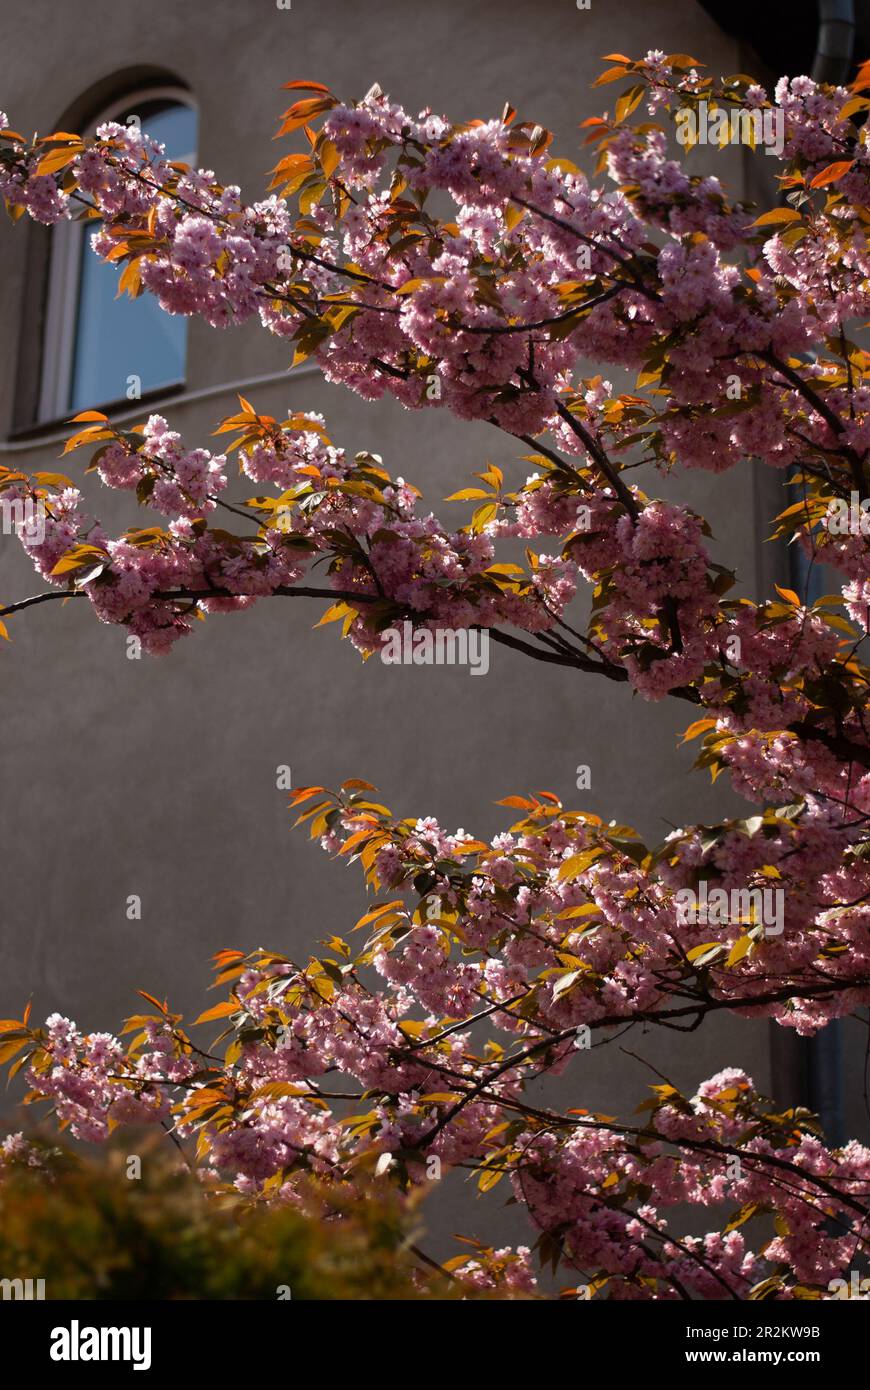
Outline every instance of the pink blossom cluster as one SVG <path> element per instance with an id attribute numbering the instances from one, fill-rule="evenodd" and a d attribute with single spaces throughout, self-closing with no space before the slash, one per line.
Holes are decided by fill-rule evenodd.
<path id="1" fill-rule="evenodd" d="M 201 449 L 187 450 L 162 417 L 154 415 L 136 435 L 115 431 L 102 419 L 75 438 L 84 443 L 104 440 L 94 457 L 102 482 L 113 488 L 136 490 L 137 497 L 171 518 L 168 528 L 135 529 L 114 540 L 83 511 L 79 489 L 28 488 L 18 473 L 0 480 L 0 489 L 7 498 L 39 496 L 46 511 L 43 535 L 21 530 L 20 540 L 39 573 L 53 583 L 86 594 L 102 622 L 124 624 L 150 652 L 161 653 L 191 629 L 194 614 L 242 608 L 259 598 L 287 591 L 303 577 L 310 562 L 329 555 L 331 586 L 354 603 L 349 638 L 363 651 L 378 650 L 387 618 L 407 613 L 420 627 L 451 628 L 508 623 L 532 632 L 548 628 L 576 593 L 576 568 L 570 560 L 539 554 L 533 579 L 522 591 L 488 573 L 495 557 L 492 539 L 475 531 L 446 531 L 432 513 L 417 514 L 418 492 L 400 479 L 394 483 L 371 454 L 349 459 L 328 441 L 320 416 L 294 417 L 301 426 L 281 429 L 273 421 L 239 458 L 245 475 L 283 489 L 277 496 L 252 498 L 250 513 L 236 509 L 254 528 L 242 535 L 205 525 L 206 516 L 222 503 L 226 458 Z"/>
<path id="2" fill-rule="evenodd" d="M 410 407 L 438 404 L 465 418 L 493 418 L 517 434 L 559 428 L 555 405 L 566 374 L 588 356 L 635 368 L 663 342 L 670 346 L 668 429 L 681 440 L 683 462 L 701 461 L 718 432 L 719 468 L 739 462 L 764 437 L 763 457 L 782 465 L 798 452 L 786 428 L 801 404 L 791 386 L 752 362 L 753 353 L 796 354 L 868 307 L 866 247 L 861 223 L 841 208 L 837 232 L 848 239 L 845 251 L 826 220 L 808 228 L 796 251 L 780 234 L 760 239 L 747 210 L 730 206 L 717 178 L 690 176 L 669 156 L 663 129 L 616 126 L 606 147 L 608 172 L 619 192 L 594 187 L 578 167 L 550 159 L 549 138 L 537 127 L 498 120 L 457 127 L 425 110 L 415 118 L 375 89 L 354 107 L 328 100 L 319 148 L 332 150 L 339 167 L 325 176 L 312 158 L 310 179 L 323 182 L 302 235 L 280 196 L 245 205 L 237 188 L 220 185 L 212 170 L 175 170 L 148 134 L 110 124 L 69 152 L 69 162 L 54 174 L 36 172 L 63 145 L 8 142 L 3 191 L 10 205 L 54 221 L 76 206 L 69 193 L 46 185 L 72 182 L 101 215 L 93 246 L 100 256 L 135 260 L 142 282 L 170 313 L 199 314 L 220 327 L 258 313 L 267 329 L 302 341 L 315 323 L 314 349 L 326 375 L 371 398 L 389 391 Z M 778 86 L 775 99 L 787 125 L 783 163 L 812 175 L 839 156 L 850 123 L 836 115 L 848 95 L 801 79 Z M 653 88 L 653 105 L 671 84 L 670 106 L 692 99 L 696 78 L 675 73 L 650 54 L 634 74 Z M 727 415 L 722 364 L 730 359 L 746 388 L 757 388 L 753 411 Z M 454 201 L 455 217 L 435 221 L 422 208 L 424 196 L 435 190 Z M 849 176 L 863 187 L 866 147 L 858 144 Z M 747 290 L 737 255 L 749 255 L 756 279 Z M 646 235 L 650 223 L 667 235 L 654 255 Z M 706 420 L 687 408 L 704 404 L 720 412 Z M 578 315 L 571 332 L 562 332 L 566 313 Z M 353 198 L 334 195 L 338 181 Z"/>
<path id="3" fill-rule="evenodd" d="M 172 1014 L 135 1018 L 129 1027 L 143 1029 L 127 1048 L 108 1034 L 83 1034 L 57 1014 L 33 1032 L 30 1080 L 36 1096 L 53 1101 L 79 1138 L 104 1139 L 109 1123 L 172 1123 L 181 1139 L 197 1137 L 197 1151 L 216 1175 L 231 1173 L 241 1194 L 299 1203 L 311 1177 L 359 1186 L 368 1168 L 381 1180 L 390 1172 L 412 1187 L 426 1182 L 432 1162 L 475 1167 L 490 1187 L 508 1173 L 516 1199 L 567 1270 L 580 1271 L 611 1298 L 750 1297 L 767 1284 L 769 1297 L 790 1298 L 808 1289 L 818 1295 L 867 1248 L 862 1205 L 870 1183 L 870 1151 L 853 1142 L 836 1152 L 825 1147 L 804 1118 L 775 1116 L 743 1072 L 728 1068 L 685 1097 L 669 1085 L 654 1086 L 648 1120 L 629 1126 L 579 1110 L 564 1118 L 522 1103 L 519 1078 L 481 1058 L 472 1063 L 467 1033 L 427 1045 L 427 1034 L 439 1039 L 434 1018 L 426 1020 L 415 1041 L 397 1023 L 404 1007 L 398 995 L 374 1000 L 353 983 L 328 991 L 321 961 L 300 972 L 280 957 L 260 955 L 239 964 L 233 1025 L 234 1041 L 224 1070 L 209 1064 Z M 473 1288 L 532 1293 L 536 1287 L 528 1246 L 459 1257 L 449 1263 Z M 703 1237 L 671 1234 L 668 1213 L 687 1206 L 738 1209 L 725 1231 L 713 1230 Z M 354 1114 L 324 1099 L 315 1074 L 344 1074 L 367 1084 L 368 1109 Z M 749 1215 L 777 1211 L 776 1238 L 755 1249 L 741 1228 Z M 315 1054 L 300 1068 L 285 1041 L 292 1030 L 295 1044 L 309 1038 Z M 14 1136 L 5 1146 L 17 1162 L 23 1145 Z"/>
<path id="4" fill-rule="evenodd" d="M 102 621 L 122 625 L 151 652 L 165 651 L 205 613 L 245 608 L 262 597 L 316 592 L 360 652 L 378 652 L 389 627 L 482 628 L 528 655 L 627 684 L 647 699 L 680 698 L 692 706 L 699 761 L 761 807 L 758 815 L 679 830 L 648 848 L 632 829 L 564 809 L 550 793 L 506 799 L 521 819 L 487 844 L 426 818 L 398 821 L 360 783 L 293 794 L 325 850 L 360 863 L 380 900 L 360 919 L 369 936 L 359 953 L 335 936 L 305 969 L 270 953 L 221 953 L 219 982 L 232 986 L 225 1017 L 231 1038 L 222 1062 L 197 1047 L 166 1007 L 137 1021 L 130 1045 L 53 1015 L 42 1030 L 21 1025 L 32 1088 L 81 1139 L 102 1140 L 117 1123 L 162 1123 L 250 1197 L 297 1201 L 301 1179 L 396 1181 L 407 1192 L 426 1183 L 432 1163 L 475 1169 L 483 1191 L 506 1176 L 548 1251 L 616 1298 L 816 1296 L 865 1249 L 870 1154 L 856 1143 L 831 1151 L 808 1114 L 774 1111 L 742 1072 L 728 1068 L 686 1096 L 663 1084 L 636 1123 L 547 1109 L 536 1083 L 579 1066 L 588 1041 L 628 1022 L 691 1028 L 715 1010 L 772 1019 L 807 1036 L 870 1002 L 870 737 L 860 637 L 870 628 L 870 546 L 860 528 L 840 534 L 825 523 L 830 505 L 870 496 L 870 358 L 852 339 L 870 309 L 870 257 L 865 230 L 870 155 L 849 93 L 799 77 L 779 82 L 773 96 L 743 79 L 706 79 L 691 61 L 654 52 L 615 70 L 636 85 L 624 115 L 589 121 L 605 184 L 551 153 L 549 132 L 513 117 L 454 125 L 426 110 L 414 118 L 376 88 L 350 106 L 322 88 L 284 113 L 288 132 L 306 126 L 310 151 L 281 160 L 271 194 L 252 205 L 208 170 L 178 169 L 147 135 L 109 123 L 91 141 L 57 133 L 31 145 L 0 120 L 0 191 L 11 213 L 51 224 L 89 204 L 95 254 L 124 267 L 126 288 L 220 328 L 253 316 L 349 390 L 489 423 L 522 440 L 534 471 L 515 487 L 493 465 L 455 499 L 476 503 L 468 524 L 448 528 L 373 454 L 344 455 L 315 414 L 274 421 L 246 403 L 219 430 L 239 432 L 224 454 L 186 446 L 160 415 L 127 434 L 93 411 L 69 447 L 94 444 L 98 476 L 168 520 L 112 538 L 84 512 L 78 487 L 2 471 L 3 497 L 45 504 L 45 536 L 20 535 L 38 571 L 58 592 L 85 595 Z M 736 577 L 716 562 L 712 528 L 685 503 L 648 497 L 629 469 L 739 471 L 757 458 L 797 491 L 777 521 L 843 587 L 812 604 L 788 588 L 766 601 L 728 597 Z M 658 121 L 703 101 L 776 112 L 785 123 L 781 175 L 790 202 L 765 214 L 730 201 L 718 178 L 685 173 Z M 456 1268 L 475 1288 L 533 1289 L 529 1250 L 480 1249 Z M 668 1224 L 687 1204 L 712 1210 L 715 1230 L 676 1237 Z M 226 459 L 237 449 L 242 473 L 262 492 L 241 505 L 227 501 Z M 637 374 L 633 392 L 579 374 L 590 357 Z M 713 922 L 680 906 L 716 892 L 738 906 Z M 591 616 L 581 633 L 570 608 L 581 579 L 591 588 Z M 497 543 L 528 542 L 525 565 L 499 562 Z M 749 1217 L 777 1215 L 762 1245 L 747 1235 Z M 326 561 L 328 587 L 311 591 L 302 579 Z M 218 508 L 235 515 L 231 531 L 213 525 Z M 779 894 L 775 930 L 762 912 Z"/>
<path id="5" fill-rule="evenodd" d="M 500 1018 L 500 1026 L 526 1036 L 533 1022 L 540 1036 L 575 1032 L 579 1026 L 606 1027 L 632 1017 L 656 1018 L 678 992 L 686 1020 L 716 1003 L 752 1016 L 765 1015 L 807 1034 L 870 1000 L 870 872 L 862 855 L 863 831 L 831 813 L 821 797 L 808 795 L 798 814 L 774 813 L 671 833 L 662 845 L 649 851 L 630 827 L 612 827 L 590 814 L 564 812 L 555 800 L 507 799 L 527 812 L 526 818 L 486 846 L 461 833 L 451 837 L 431 818 L 411 826 L 347 809 L 324 840 L 326 847 L 342 854 L 347 841 L 369 829 L 379 885 L 390 891 L 412 891 L 426 874 L 426 912 L 396 935 L 381 921 L 372 942 L 372 965 L 391 986 L 410 992 L 427 1011 L 460 1017 L 473 1011 L 477 999 L 529 998 L 520 1015 Z M 686 921 L 677 894 L 702 882 L 731 895 L 765 887 L 782 895 L 784 913 L 780 931 L 746 906 L 723 922 Z"/>

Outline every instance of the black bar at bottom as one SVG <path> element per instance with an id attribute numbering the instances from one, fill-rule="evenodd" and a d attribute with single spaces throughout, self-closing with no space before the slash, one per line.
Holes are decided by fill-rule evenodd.
<path id="1" fill-rule="evenodd" d="M 249 1377 L 318 1349 L 330 1378 L 345 1364 L 349 1371 L 366 1348 L 388 1354 L 392 1365 L 401 1353 L 422 1355 L 434 1371 L 441 1357 L 448 1373 L 462 1339 L 479 1332 L 505 1339 L 487 1352 L 497 1360 L 503 1354 L 540 1357 L 550 1336 L 559 1337 L 559 1358 L 612 1355 L 622 1384 L 646 1375 L 653 1365 L 657 1372 L 680 1371 L 702 1383 L 710 1369 L 764 1366 L 772 1376 L 798 1368 L 831 1374 L 863 1363 L 868 1337 L 867 1300 L 738 1303 L 529 1301 L 507 1303 L 480 1300 L 452 1302 L 441 1331 L 433 1340 L 432 1309 L 427 1302 L 312 1304 L 288 1299 L 271 1302 L 181 1302 L 161 1303 L 0 1301 L 0 1329 L 10 1350 L 14 1345 L 26 1353 L 28 1369 L 62 1382 L 86 1377 L 92 1385 L 121 1375 L 172 1377 L 215 1371 L 226 1381 L 234 1372 Z M 341 1329 L 341 1341 L 327 1352 L 314 1333 L 328 1321 Z"/>

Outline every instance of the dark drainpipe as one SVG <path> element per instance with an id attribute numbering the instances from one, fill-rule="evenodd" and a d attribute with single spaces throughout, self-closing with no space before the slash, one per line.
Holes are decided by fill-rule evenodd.
<path id="1" fill-rule="evenodd" d="M 803 1079 L 808 1107 L 820 1117 L 828 1143 L 837 1146 L 845 1141 L 843 1072 L 842 1024 L 835 1020 L 805 1044 L 805 1067 Z M 819 0 L 819 27 L 812 73 L 814 80 L 835 85 L 846 85 L 852 73 L 855 35 L 855 0 Z"/>
<path id="2" fill-rule="evenodd" d="M 847 83 L 851 74 L 856 25 L 854 0 L 819 0 L 819 25 L 815 56 L 811 75 L 815 81 L 836 85 Z"/>

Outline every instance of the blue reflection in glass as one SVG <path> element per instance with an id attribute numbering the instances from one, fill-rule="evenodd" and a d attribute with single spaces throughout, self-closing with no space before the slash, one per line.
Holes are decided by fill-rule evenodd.
<path id="1" fill-rule="evenodd" d="M 102 262 L 89 247 L 93 224 L 86 224 L 81 254 L 75 336 L 68 409 L 76 410 L 125 398 L 130 374 L 139 377 L 142 392 L 183 381 L 185 376 L 187 318 L 167 314 L 150 295 L 144 294 L 136 299 L 116 298 L 120 269 Z M 197 137 L 197 115 L 191 108 L 177 103 L 140 108 L 143 131 L 164 144 L 169 158 L 190 161 L 195 157 Z"/>

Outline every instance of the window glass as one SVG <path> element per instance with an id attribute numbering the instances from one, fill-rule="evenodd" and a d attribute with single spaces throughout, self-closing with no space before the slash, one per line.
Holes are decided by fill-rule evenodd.
<path id="1" fill-rule="evenodd" d="M 92 224 L 86 224 L 80 251 L 77 306 L 67 409 L 74 411 L 126 397 L 130 376 L 138 377 L 141 392 L 184 381 L 188 319 L 167 314 L 148 293 L 134 300 L 126 296 L 116 298 L 120 270 L 100 260 L 91 249 Z M 151 103 L 147 107 L 143 102 L 137 111 L 144 131 L 165 145 L 168 158 L 192 162 L 196 155 L 197 115 L 190 107 L 177 102 Z M 127 113 L 116 118 L 123 124 Z"/>

